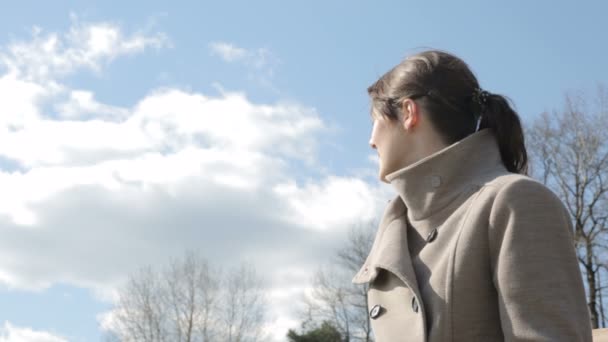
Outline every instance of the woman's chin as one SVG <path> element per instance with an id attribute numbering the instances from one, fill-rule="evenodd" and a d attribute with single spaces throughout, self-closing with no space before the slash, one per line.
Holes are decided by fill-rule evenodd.
<path id="1" fill-rule="evenodd" d="M 390 183 L 386 178 L 386 176 L 388 173 L 381 169 L 379 172 L 379 177 L 378 175 L 379 180 L 385 183 Z"/>

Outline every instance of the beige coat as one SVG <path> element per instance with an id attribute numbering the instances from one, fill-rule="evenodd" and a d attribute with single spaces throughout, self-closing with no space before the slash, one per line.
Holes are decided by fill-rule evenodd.
<path id="1" fill-rule="evenodd" d="M 354 284 L 370 283 L 368 298 L 372 327 L 377 342 L 410 341 L 414 342 L 533 341 L 592 341 L 591 326 L 582 279 L 574 249 L 571 220 L 560 200 L 543 185 L 525 176 L 508 173 L 502 164 L 499 151 L 490 130 L 482 130 L 416 163 L 386 176 L 399 193 L 388 205 L 381 220 L 373 246 L 365 263 L 353 279 Z"/>

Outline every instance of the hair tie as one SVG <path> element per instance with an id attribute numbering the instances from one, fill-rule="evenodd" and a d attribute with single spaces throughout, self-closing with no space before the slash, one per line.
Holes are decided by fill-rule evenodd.
<path id="1" fill-rule="evenodd" d="M 482 107 L 486 105 L 488 100 L 488 98 L 490 95 L 490 93 L 478 87 L 479 88 L 475 88 L 472 96 L 474 101 Z"/>
<path id="2" fill-rule="evenodd" d="M 484 114 L 490 93 L 484 90 L 479 87 L 474 89 L 472 96 L 473 101 L 477 104 L 480 109 L 479 113 L 475 113 L 476 119 L 476 124 L 475 133 L 479 130 L 481 123 L 483 114 Z"/>

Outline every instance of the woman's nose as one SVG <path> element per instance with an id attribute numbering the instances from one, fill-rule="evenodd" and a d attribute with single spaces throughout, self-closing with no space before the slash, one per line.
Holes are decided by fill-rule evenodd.
<path id="1" fill-rule="evenodd" d="M 370 139 L 369 144 L 372 149 L 376 149 L 376 146 L 372 139 Z"/>

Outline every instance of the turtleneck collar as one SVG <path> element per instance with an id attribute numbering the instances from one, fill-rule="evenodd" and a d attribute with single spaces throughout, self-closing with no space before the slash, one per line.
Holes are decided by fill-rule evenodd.
<path id="1" fill-rule="evenodd" d="M 407 209 L 408 219 L 416 221 L 423 220 L 431 216 L 449 204 L 459 195 L 479 176 L 499 166 L 503 168 L 499 149 L 492 131 L 488 129 L 483 129 L 418 161 L 413 164 L 386 175 L 386 180 L 395 187 Z"/>

